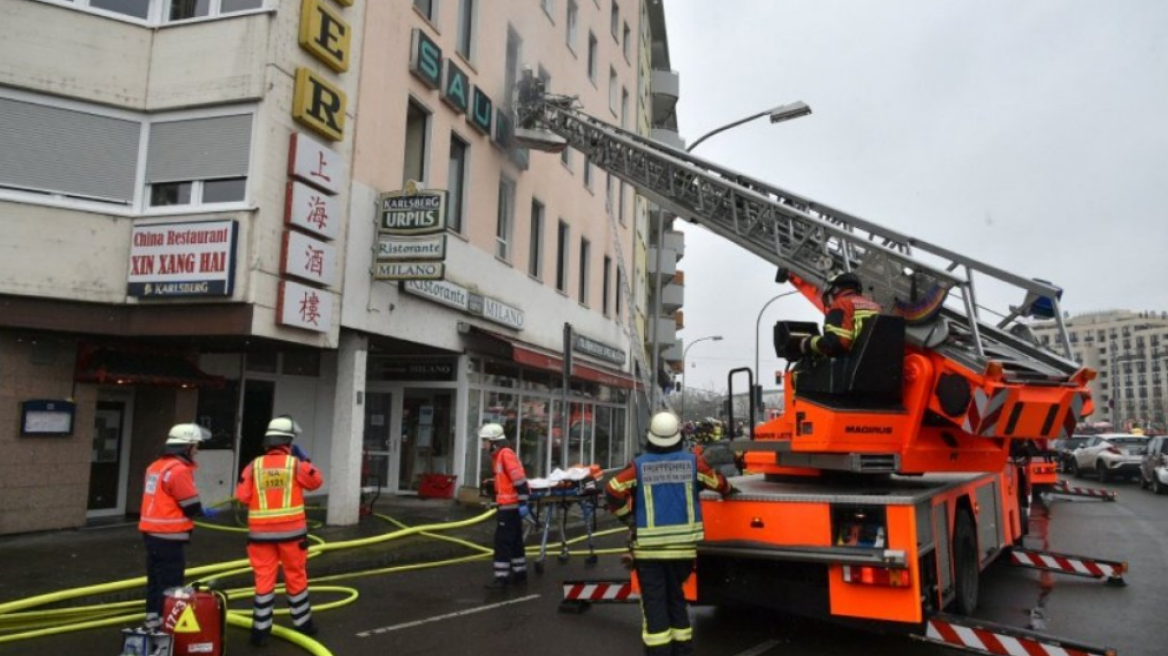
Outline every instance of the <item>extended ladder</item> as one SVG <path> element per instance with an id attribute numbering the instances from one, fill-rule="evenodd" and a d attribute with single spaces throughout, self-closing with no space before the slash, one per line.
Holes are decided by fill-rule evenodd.
<path id="1" fill-rule="evenodd" d="M 548 129 L 590 158 L 594 164 L 634 186 L 642 194 L 668 211 L 691 220 L 820 288 L 830 276 L 843 271 L 857 271 L 874 300 L 921 324 L 908 329 L 909 342 L 938 352 L 980 373 L 991 360 L 1001 363 L 1007 377 L 1063 383 L 1081 367 L 1070 359 L 1070 344 L 1058 303 L 1059 289 L 1047 283 L 1028 279 L 877 225 L 840 210 L 768 184 L 595 119 L 575 109 L 574 98 L 544 94 L 540 81 L 525 71 L 519 94 L 517 135 L 532 130 Z M 994 325 L 979 315 L 974 273 L 1022 292 L 1024 299 L 1020 307 L 1013 307 Z M 1061 357 L 1006 329 L 1020 330 L 1014 320 L 1027 316 L 1039 304 L 1047 305 L 1058 328 L 1066 357 Z M 952 290 L 962 303 L 957 307 L 942 304 Z"/>

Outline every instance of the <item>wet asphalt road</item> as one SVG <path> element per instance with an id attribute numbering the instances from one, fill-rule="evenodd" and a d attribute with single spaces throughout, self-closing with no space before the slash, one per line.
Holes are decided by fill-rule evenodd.
<path id="1" fill-rule="evenodd" d="M 594 606 L 582 615 L 557 613 L 562 579 L 623 578 L 624 572 L 610 556 L 591 569 L 577 559 L 562 565 L 551 558 L 543 575 L 534 577 L 525 588 L 496 593 L 483 590 L 491 566 L 482 562 L 339 583 L 359 588 L 361 596 L 355 605 L 318 614 L 321 641 L 337 656 L 427 656 L 490 655 L 635 656 L 639 654 L 640 613 L 635 605 Z M 1027 547 L 1129 561 L 1128 586 L 1112 588 L 1094 580 L 1058 576 L 996 564 L 983 577 L 980 618 L 1020 627 L 1032 626 L 1069 639 L 1116 648 L 1120 656 L 1164 656 L 1168 647 L 1168 497 L 1156 497 L 1132 484 L 1113 484 L 1120 494 L 1118 503 L 1054 500 L 1047 515 L 1035 512 Z M 694 609 L 697 653 L 707 656 L 945 656 L 958 653 L 895 635 L 880 635 L 790 617 L 702 608 Z M 118 654 L 117 631 L 108 629 L 0 646 L 0 656 L 11 654 Z M 282 656 L 308 653 L 278 640 L 265 650 L 249 647 L 245 631 L 228 629 L 228 653 Z M 314 601 L 328 601 L 322 593 Z"/>

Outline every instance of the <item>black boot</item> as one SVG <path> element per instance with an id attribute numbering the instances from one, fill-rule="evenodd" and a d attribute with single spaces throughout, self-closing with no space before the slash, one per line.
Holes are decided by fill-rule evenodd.
<path id="1" fill-rule="evenodd" d="M 308 636 L 314 636 L 318 634 L 319 630 L 312 619 L 299 626 L 293 627 L 299 632 Z"/>
<path id="2" fill-rule="evenodd" d="M 510 582 L 513 585 L 526 585 L 528 579 L 526 570 L 521 572 L 512 572 Z"/>
<path id="3" fill-rule="evenodd" d="M 255 647 L 266 647 L 268 643 L 268 632 L 252 629 L 250 639 L 250 644 Z"/>
<path id="4" fill-rule="evenodd" d="M 507 588 L 509 584 L 508 578 L 504 576 L 501 577 L 497 576 L 492 578 L 492 581 L 485 585 L 484 587 L 489 590 L 503 590 Z"/>

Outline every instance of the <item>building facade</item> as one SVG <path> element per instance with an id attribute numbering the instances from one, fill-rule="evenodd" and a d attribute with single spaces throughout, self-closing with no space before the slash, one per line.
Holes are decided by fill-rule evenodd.
<path id="1" fill-rule="evenodd" d="M 1077 362 L 1096 371 L 1099 375 L 1089 384 L 1096 409 L 1089 422 L 1105 422 L 1117 429 L 1129 429 L 1136 426 L 1160 432 L 1168 429 L 1168 314 L 1161 312 L 1135 312 L 1124 309 L 1080 314 L 1069 318 L 1065 322 L 1072 351 Z M 1061 353 L 1061 338 L 1052 322 L 1033 325 L 1034 332 L 1041 344 Z"/>
<path id="2" fill-rule="evenodd" d="M 510 143 L 510 89 L 525 65 L 546 79 L 552 92 L 578 95 L 586 112 L 629 128 L 642 124 L 648 11 L 642 2 L 602 0 L 392 0 L 217 0 L 2 0 L 0 17 L 14 36 L 1 44 L 0 110 L 0 250 L 0 448 L 0 534 L 78 526 L 93 518 L 137 513 L 143 468 L 156 456 L 170 425 L 194 419 L 212 430 L 213 439 L 200 454 L 199 485 L 210 503 L 229 499 L 237 473 L 260 452 L 263 430 L 272 415 L 292 414 L 306 431 L 299 441 L 325 473 L 329 522 L 355 523 L 362 486 L 409 494 L 436 476 L 471 491 L 483 477 L 476 427 L 488 421 L 503 423 L 532 476 L 574 463 L 623 464 L 638 446 L 632 429 L 637 385 L 629 327 L 645 307 L 623 291 L 645 277 L 644 200 L 573 151 L 560 155 L 518 150 Z M 422 202 L 428 195 L 446 201 L 441 233 L 407 237 L 410 212 L 387 209 Z M 565 352 L 574 363 L 565 385 Z"/>

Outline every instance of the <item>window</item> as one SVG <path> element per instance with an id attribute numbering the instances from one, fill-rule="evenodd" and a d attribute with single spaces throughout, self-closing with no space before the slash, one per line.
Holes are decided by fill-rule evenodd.
<path id="1" fill-rule="evenodd" d="M 544 205 L 533 197 L 531 209 L 531 218 L 528 273 L 535 279 L 542 280 L 543 253 L 544 219 Z"/>
<path id="2" fill-rule="evenodd" d="M 589 282 L 590 246 L 590 241 L 581 237 L 579 271 L 578 295 L 580 304 L 587 305 L 588 301 Z"/>
<path id="3" fill-rule="evenodd" d="M 626 194 L 625 187 L 625 183 L 622 179 L 619 184 L 618 195 L 618 218 L 621 224 L 624 225 L 626 220 L 625 215 L 625 198 Z"/>
<path id="4" fill-rule="evenodd" d="M 550 19 L 554 22 L 554 8 L 555 0 L 541 0 L 541 5 L 546 15 Z"/>
<path id="5" fill-rule="evenodd" d="M 516 82 L 518 78 L 521 58 L 522 40 L 512 28 L 508 27 L 505 56 L 504 87 L 502 95 L 504 107 L 509 108 L 513 107 L 516 91 Z"/>
<path id="6" fill-rule="evenodd" d="M 249 114 L 152 123 L 146 165 L 146 181 L 149 186 L 149 206 L 154 207 L 239 203 L 245 200 L 249 165 L 252 119 Z"/>
<path id="7" fill-rule="evenodd" d="M 611 6 L 610 19 L 610 28 L 613 38 L 619 42 L 620 32 L 620 18 L 619 5 L 614 1 Z"/>
<path id="8" fill-rule="evenodd" d="M 584 156 L 584 174 L 583 179 L 585 188 L 591 191 L 592 187 L 592 164 L 589 156 Z"/>
<path id="9" fill-rule="evenodd" d="M 629 95 L 626 87 L 622 87 L 621 92 L 620 119 L 620 126 L 624 129 L 628 129 L 628 117 Z"/>
<path id="10" fill-rule="evenodd" d="M 414 0 L 414 5 L 417 10 L 431 22 L 435 22 L 436 6 L 436 0 Z"/>
<path id="11" fill-rule="evenodd" d="M 570 229 L 567 223 L 560 219 L 558 227 L 557 246 L 557 258 L 556 287 L 558 291 L 566 293 L 568 284 L 569 246 Z"/>
<path id="12" fill-rule="evenodd" d="M 88 0 L 88 7 L 95 9 L 102 10 L 135 18 L 145 20 L 149 17 L 152 0 Z M 85 6 L 85 2 L 80 2 L 78 6 Z"/>
<path id="13" fill-rule="evenodd" d="M 631 62 L 631 31 L 627 21 L 623 26 L 622 49 L 623 55 L 626 61 L 627 62 Z"/>
<path id="14" fill-rule="evenodd" d="M 617 115 L 618 107 L 618 81 L 615 69 L 610 67 L 609 85 L 608 94 L 610 111 L 615 115 Z"/>
<path id="15" fill-rule="evenodd" d="M 578 18 L 578 9 L 575 0 L 568 0 L 566 16 L 566 41 L 567 45 L 572 52 L 576 52 L 577 46 Z"/>
<path id="16" fill-rule="evenodd" d="M 598 56 L 598 42 L 594 35 L 590 30 L 588 40 L 587 65 L 587 74 L 589 79 L 595 84 L 597 80 Z"/>
<path id="17" fill-rule="evenodd" d="M 467 175 L 469 159 L 469 145 L 453 132 L 451 136 L 448 171 L 448 227 L 455 232 L 462 232 L 464 228 L 466 194 L 467 190 Z"/>
<path id="18" fill-rule="evenodd" d="M 616 285 L 614 296 L 614 316 L 619 319 L 622 313 L 623 283 L 624 278 L 621 269 L 617 268 Z"/>
<path id="19" fill-rule="evenodd" d="M 610 297 L 611 275 L 612 261 L 610 257 L 606 255 L 603 260 L 602 299 L 602 314 L 609 317 L 610 311 Z"/>
<path id="20" fill-rule="evenodd" d="M 614 200 L 615 190 L 614 178 L 611 173 L 606 173 L 606 198 L 605 203 L 606 213 L 612 216 L 616 208 Z"/>
<path id="21" fill-rule="evenodd" d="M 505 177 L 501 177 L 499 186 L 498 213 L 496 236 L 496 257 L 508 262 L 510 257 L 509 245 L 513 224 L 515 196 L 515 183 Z"/>
<path id="22" fill-rule="evenodd" d="M 569 147 L 565 147 L 561 152 L 561 162 L 571 173 L 572 169 L 572 149 Z"/>
<path id="23" fill-rule="evenodd" d="M 474 40 L 474 31 L 477 6 L 475 0 L 460 0 L 458 19 L 458 29 L 456 45 L 456 51 L 469 61 L 472 59 Z"/>
<path id="24" fill-rule="evenodd" d="M 167 22 L 171 22 L 197 18 L 203 18 L 214 15 L 222 15 L 246 11 L 264 9 L 264 0 L 221 0 L 217 14 L 212 14 L 215 3 L 210 0 L 168 0 L 169 6 L 166 17 Z M 124 1 L 116 4 L 128 4 Z"/>
<path id="25" fill-rule="evenodd" d="M 422 184 L 426 179 L 426 163 L 428 152 L 429 112 L 411 99 L 408 106 L 405 144 L 404 145 L 405 160 L 402 183 L 404 187 L 406 182 L 412 180 Z"/>

